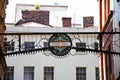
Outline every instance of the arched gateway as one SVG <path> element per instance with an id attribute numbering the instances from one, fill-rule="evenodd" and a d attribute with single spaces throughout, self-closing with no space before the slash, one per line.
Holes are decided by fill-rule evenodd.
<path id="1" fill-rule="evenodd" d="M 115 50 L 115 46 L 118 46 L 117 42 L 120 40 L 117 40 L 113 41 L 113 37 L 120 34 L 119 32 L 76 32 L 78 33 L 72 32 L 65 32 L 57 33 L 51 32 L 45 33 L 41 32 L 43 33 L 1 33 L 0 35 L 4 35 L 4 46 L 2 47 L 4 54 L 2 56 L 16 55 L 27 54 L 36 52 L 41 51 L 48 51 L 53 54 L 50 54 L 56 57 L 63 57 L 69 55 L 67 54 L 75 55 L 73 54 L 72 54 L 71 50 L 74 50 L 84 52 L 100 53 L 109 54 L 120 55 L 120 52 L 119 52 Z M 112 44 L 108 45 L 103 41 L 105 40 L 109 41 L 107 42 Z M 108 46 L 106 47 L 101 47 L 106 44 Z M 25 41 L 27 40 L 28 42 Z M 108 47 L 111 46 L 113 47 Z"/>

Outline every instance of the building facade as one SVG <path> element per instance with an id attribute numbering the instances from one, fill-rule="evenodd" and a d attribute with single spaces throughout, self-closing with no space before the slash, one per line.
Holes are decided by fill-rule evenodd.
<path id="1" fill-rule="evenodd" d="M 5 29 L 5 10 L 8 3 L 8 0 L 0 0 L 0 33 L 4 33 Z M 2 48 L 1 48 L 3 45 L 3 36 L 0 35 L 0 80 L 3 80 L 4 75 L 7 69 L 6 61 L 5 60 L 4 56 L 2 56 L 3 54 Z"/>
<path id="2" fill-rule="evenodd" d="M 5 30 L 5 16 L 6 18 L 5 11 L 6 7 L 8 3 L 8 0 L 0 0 L 0 5 L 1 3 L 0 8 L 0 25 L 1 29 L 0 27 L 0 31 L 2 34 Z M 4 42 L 1 40 L 3 40 L 1 36 L 0 41 L 0 42 Z M 0 43 L 1 45 L 3 44 L 1 43 Z"/>
<path id="3" fill-rule="evenodd" d="M 100 19 L 100 32 L 112 32 L 113 28 L 113 12 L 111 10 L 112 6 L 111 3 L 112 5 L 112 0 L 100 0 L 98 1 L 99 3 L 99 9 L 100 15 L 99 13 Z M 114 80 L 114 68 L 113 64 L 114 66 L 113 55 L 111 54 L 105 54 L 101 53 L 100 58 L 100 80 Z M 113 41 L 113 35 L 109 34 L 110 35 L 103 35 L 103 36 L 102 40 L 103 39 L 102 46 L 103 48 L 101 49 L 106 50 L 112 51 L 113 49 L 113 45 L 111 44 Z M 106 39 L 107 36 L 108 38 L 109 36 L 110 40 Z"/>
<path id="4" fill-rule="evenodd" d="M 67 12 L 68 6 L 56 5 L 39 5 L 38 4 L 39 8 L 38 12 L 36 11 L 34 6 L 36 5 L 22 4 L 16 4 L 16 9 L 15 20 L 16 24 L 20 19 L 25 19 L 24 15 L 26 14 L 23 14 L 27 12 L 33 14 L 40 13 L 41 13 L 41 16 L 39 14 L 36 16 L 42 17 L 39 19 L 38 18 L 39 22 L 41 18 L 44 18 L 46 17 L 47 23 L 45 20 L 42 22 L 46 22 L 46 23 L 51 25 L 55 27 L 61 27 L 62 23 L 62 17 L 70 17 L 68 16 L 67 16 Z M 46 14 L 47 16 L 45 16 Z"/>
<path id="5" fill-rule="evenodd" d="M 51 79 L 49 80 L 61 79 L 66 80 L 64 79 L 84 80 L 91 79 L 95 80 L 99 80 L 98 73 L 99 75 L 98 60 L 98 54 L 86 52 L 76 51 L 77 50 L 72 49 L 69 54 L 69 55 L 61 57 L 57 56 L 55 56 L 52 52 L 48 50 L 36 52 L 33 52 L 33 54 L 24 55 L 10 56 L 6 57 L 7 64 L 10 68 L 13 80 L 17 79 L 26 80 L 30 79 L 31 80 L 37 80 L 41 79 L 42 80 L 46 80 Z M 75 33 L 83 31 L 97 31 L 97 27 L 93 27 L 85 29 L 83 28 L 79 29 L 79 28 L 62 28 L 40 27 L 35 27 L 27 26 L 29 27 L 17 26 L 7 26 L 6 31 L 7 32 L 12 32 L 27 33 L 25 32 L 29 33 L 29 32 L 34 34 L 35 33 L 43 32 L 47 33 L 52 32 L 56 33 L 67 32 L 75 32 Z M 37 35 L 25 35 L 21 36 L 21 46 L 23 51 L 25 50 L 29 50 L 29 46 L 27 49 L 27 45 L 34 45 L 34 47 L 31 47 L 31 49 L 36 48 L 43 47 L 47 46 L 44 44 L 49 42 L 48 41 L 50 38 L 51 34 L 41 34 Z M 84 46 L 89 47 L 87 46 L 92 47 L 91 44 L 97 41 L 96 36 L 92 35 L 69 35 L 70 38 L 72 38 L 72 42 L 73 46 L 76 46 L 80 44 L 80 43 L 87 44 Z M 14 43 L 14 49 L 8 49 L 7 51 L 9 52 L 13 50 L 18 50 L 18 38 L 16 35 L 12 35 L 10 36 L 6 36 L 8 42 L 9 41 L 13 41 Z M 28 79 L 27 78 L 27 70 L 29 70 L 31 71 L 28 71 Z M 79 74 L 83 74 L 84 75 L 79 75 Z M 92 38 L 92 43 L 91 41 Z M 82 71 L 84 72 L 81 72 Z"/>
<path id="6" fill-rule="evenodd" d="M 53 52 L 48 49 L 49 50 L 44 50 L 36 52 L 36 51 L 31 54 L 26 52 L 27 55 L 21 54 L 22 55 L 12 56 L 6 56 L 7 66 L 8 64 L 9 70 L 7 74 L 11 76 L 6 75 L 5 79 L 9 79 L 10 78 L 13 80 L 21 79 L 22 80 L 67 80 L 86 80 L 90 79 L 95 80 L 99 80 L 99 67 L 98 63 L 99 59 L 98 60 L 98 55 L 93 52 L 81 51 L 73 49 L 71 49 L 69 53 L 67 55 L 61 56 L 53 54 Z M 46 10 L 34 11 L 26 11 L 22 12 L 22 18 L 18 20 L 19 21 L 15 24 L 6 24 L 6 33 L 20 33 L 21 37 L 17 35 L 9 35 L 4 37 L 6 40 L 11 46 L 6 46 L 4 50 L 7 53 L 17 51 L 19 51 L 18 45 L 20 47 L 20 51 L 24 51 L 38 49 L 44 47 L 48 47 L 48 46 L 50 39 L 53 35 L 53 34 L 66 33 L 65 35 L 69 36 L 71 40 L 70 40 L 72 44 L 72 47 L 78 47 L 87 48 L 85 47 L 95 48 L 94 43 L 98 42 L 97 37 L 97 35 L 89 34 L 84 35 L 82 34 L 77 34 L 76 33 L 83 32 L 96 32 L 98 31 L 98 27 L 93 26 L 86 28 L 71 27 L 71 18 L 69 17 L 64 17 L 64 15 L 57 19 L 59 24 L 59 20 L 61 24 L 60 27 L 50 24 L 51 20 L 51 15 L 55 15 L 53 17 L 57 15 L 54 10 L 58 10 L 63 11 L 63 15 L 65 13 L 64 10 L 67 7 L 57 6 L 53 6 L 51 9 L 51 6 L 47 7 L 47 12 Z M 35 16 L 31 16 L 32 14 L 36 14 L 42 15 L 42 19 L 45 23 L 40 20 L 38 20 Z M 55 42 L 51 45 L 55 46 L 60 45 L 68 45 L 71 43 L 65 42 L 67 43 L 63 42 L 65 44 L 59 43 L 61 44 Z M 62 48 L 59 49 L 60 46 L 55 49 L 61 52 Z M 62 38 L 60 37 L 58 38 L 55 39 L 61 40 Z M 49 11 L 49 9 L 54 11 L 54 13 Z M 68 33 L 74 33 L 76 34 L 67 34 Z M 60 21 L 62 18 L 62 24 L 61 21 Z M 58 12 L 60 11 L 55 11 Z M 25 33 L 26 35 L 23 34 Z M 41 8 L 42 9 L 42 5 Z"/>
<path id="7" fill-rule="evenodd" d="M 98 0 L 99 4 L 100 20 L 100 31 L 103 32 L 120 32 L 119 29 L 119 5 L 120 1 L 118 0 Z M 117 56 L 113 56 L 113 55 L 109 53 L 110 54 L 101 54 L 100 57 L 100 69 L 101 67 L 100 72 L 100 80 L 118 80 L 120 79 L 119 76 L 120 68 L 119 70 L 120 66 L 119 62 L 120 58 Z M 103 45 L 103 50 L 108 50 L 112 52 L 113 51 L 119 52 L 120 51 L 119 44 L 119 34 L 109 34 L 108 36 L 104 35 L 103 36 L 103 40 L 102 47 Z"/>
<path id="8" fill-rule="evenodd" d="M 113 26 L 114 24 L 113 28 L 114 32 L 120 32 L 120 14 L 119 11 L 120 13 L 119 7 L 120 9 L 120 4 L 119 6 L 120 2 L 119 0 L 113 0 L 113 8 L 114 12 L 113 21 Z M 115 79 L 118 80 L 120 79 L 120 63 L 119 62 L 120 58 L 116 56 L 114 56 L 114 67 Z M 119 51 L 120 53 L 120 46 L 118 46 L 120 43 L 120 39 L 119 41 L 120 37 L 119 34 L 117 35 L 115 35 L 114 38 L 115 43 L 113 43 L 117 45 L 114 46 L 114 50 L 116 51 Z"/>

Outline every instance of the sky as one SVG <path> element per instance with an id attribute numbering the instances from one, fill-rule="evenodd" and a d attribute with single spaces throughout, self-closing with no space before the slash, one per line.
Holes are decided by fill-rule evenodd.
<path id="1" fill-rule="evenodd" d="M 98 9 L 98 4 L 97 0 L 8 0 L 9 2 L 8 6 L 7 4 L 6 13 L 6 22 L 9 23 L 15 23 L 15 10 L 16 4 L 31 4 L 46 5 L 54 5 L 54 3 L 58 3 L 59 5 L 68 6 L 68 12 L 71 17 L 74 17 L 76 22 L 80 23 L 82 19 L 83 16 L 94 16 L 94 20 L 95 20 L 94 22 L 97 27 L 98 23 L 98 16 L 99 18 L 98 13 L 99 10 Z"/>

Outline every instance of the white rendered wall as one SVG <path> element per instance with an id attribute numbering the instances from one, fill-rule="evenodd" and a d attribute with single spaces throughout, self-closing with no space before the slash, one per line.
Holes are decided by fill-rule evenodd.
<path id="1" fill-rule="evenodd" d="M 113 30 L 117 32 L 120 32 L 120 26 L 119 26 L 119 22 L 120 22 L 120 2 L 116 2 L 117 0 L 113 0 L 114 2 L 113 1 L 114 5 L 113 6 L 114 8 L 113 7 L 114 15 L 113 15 L 113 20 L 114 22 L 113 22 Z M 120 73 L 120 57 L 119 56 L 114 56 L 114 73 L 115 73 L 115 80 L 119 76 L 119 73 Z M 114 46 L 114 49 L 115 51 L 120 52 L 120 35 L 119 34 L 114 36 L 114 41 L 117 41 L 116 43 L 118 46 Z M 118 39 L 119 39 L 119 40 Z M 118 40 L 118 41 L 117 40 Z"/>
<path id="2" fill-rule="evenodd" d="M 85 80 L 93 79 L 91 80 L 95 80 L 95 68 L 98 67 L 98 55 L 94 54 L 95 53 L 90 53 L 75 55 L 68 55 L 68 57 L 62 58 L 56 58 L 50 55 L 51 56 L 47 56 L 42 53 L 44 52 L 39 52 L 35 54 L 25 55 L 12 56 L 6 57 L 6 61 L 8 66 L 14 66 L 15 70 L 14 76 L 14 80 L 19 80 L 17 79 L 23 80 L 24 78 L 24 66 L 33 66 L 35 69 L 34 76 L 34 80 L 44 80 L 44 74 L 43 70 L 44 66 L 53 66 L 54 68 L 54 80 L 76 80 L 76 67 L 86 67 L 86 73 L 87 79 Z M 93 32 L 97 32 L 97 28 L 96 27 L 86 28 L 87 29 L 80 28 L 82 29 L 75 28 L 42 28 L 38 27 L 33 29 L 32 27 L 28 27 L 30 28 L 26 30 L 29 32 L 34 32 L 38 30 L 43 31 L 58 32 L 57 30 L 64 32 L 64 31 L 69 32 L 71 31 L 76 32 Z M 6 32 L 14 32 L 16 29 L 16 32 L 25 32 L 27 27 L 17 27 L 7 26 L 6 28 Z M 75 50 L 71 51 L 73 54 L 77 52 L 73 51 Z M 73 43 L 77 42 L 77 40 L 74 40 Z M 93 43 L 96 38 L 94 36 Z M 39 35 L 37 39 L 41 39 L 39 37 Z M 29 41 L 31 40 L 30 36 L 29 38 Z M 28 41 L 27 39 L 23 39 L 27 41 Z M 88 39 L 89 40 L 88 42 L 90 42 L 90 39 Z M 35 38 L 31 39 L 34 40 L 34 39 Z M 68 30 L 66 29 L 69 29 L 69 31 Z M 25 41 L 20 41 L 23 42 Z M 10 39 L 9 37 L 8 39 Z M 80 51 L 79 53 L 81 53 Z M 19 29 L 20 28 L 22 29 Z M 87 41 L 87 38 L 86 40 Z"/>
<path id="3" fill-rule="evenodd" d="M 49 15 L 49 24 L 55 27 L 58 26 L 56 27 L 61 27 L 62 25 L 62 17 L 68 16 L 67 15 L 67 10 L 68 6 L 59 6 L 53 5 L 49 6 L 41 5 L 40 8 L 40 10 L 49 11 L 50 12 Z M 21 18 L 22 20 L 22 15 L 21 11 L 24 10 L 35 10 L 34 7 L 34 5 L 30 5 L 26 4 L 27 5 L 22 4 L 18 4 L 17 6 L 16 4 L 16 11 L 15 22 L 18 22 Z"/>
<path id="4" fill-rule="evenodd" d="M 15 70 L 15 73 L 14 80 L 18 80 L 17 79 L 23 80 L 24 66 L 34 66 L 35 68 L 34 76 L 35 78 L 33 79 L 38 80 L 43 80 L 43 72 L 44 74 L 43 70 L 44 66 L 54 66 L 54 80 L 62 80 L 60 79 L 65 80 L 67 79 L 72 80 L 76 80 L 76 67 L 86 67 L 87 76 L 87 80 L 90 79 L 95 80 L 95 67 L 98 67 L 98 56 L 93 54 L 83 55 L 79 55 L 71 56 L 71 55 L 65 58 L 59 59 L 52 56 L 46 56 L 41 53 L 36 53 L 38 54 L 25 55 L 21 55 L 10 57 L 10 56 L 6 58 L 7 64 L 9 66 L 14 66 Z"/>

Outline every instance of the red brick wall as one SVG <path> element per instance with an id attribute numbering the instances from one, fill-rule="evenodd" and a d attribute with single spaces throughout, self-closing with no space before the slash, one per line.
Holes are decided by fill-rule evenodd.
<path id="1" fill-rule="evenodd" d="M 63 27 L 71 27 L 71 18 L 62 18 Z"/>
<path id="2" fill-rule="evenodd" d="M 111 78 L 114 77 L 114 64 L 113 55 L 109 53 L 108 53 L 104 55 L 105 59 L 105 66 L 106 70 L 105 68 L 106 74 L 106 80 L 115 80 Z M 111 51 L 112 52 L 113 51 L 113 47 L 112 43 L 113 39 L 113 34 L 104 34 L 103 37 L 103 41 L 104 45 L 103 46 L 103 50 L 107 51 Z M 105 32 L 111 32 L 113 28 L 113 21 L 111 20 L 109 24 L 105 30 Z"/>
<path id="3" fill-rule="evenodd" d="M 103 39 L 104 45 L 103 44 L 104 48 L 102 49 L 106 50 L 113 40 L 113 34 L 105 34 L 107 35 L 103 35 Z M 111 21 L 105 31 L 106 32 L 111 32 L 113 28 L 113 21 Z"/>
<path id="4" fill-rule="evenodd" d="M 42 24 L 49 25 L 49 11 L 33 11 L 35 10 L 31 11 L 29 11 L 25 10 L 27 11 L 22 11 L 22 19 L 24 19 L 28 21 L 31 20 L 32 22 L 36 22 Z"/>

